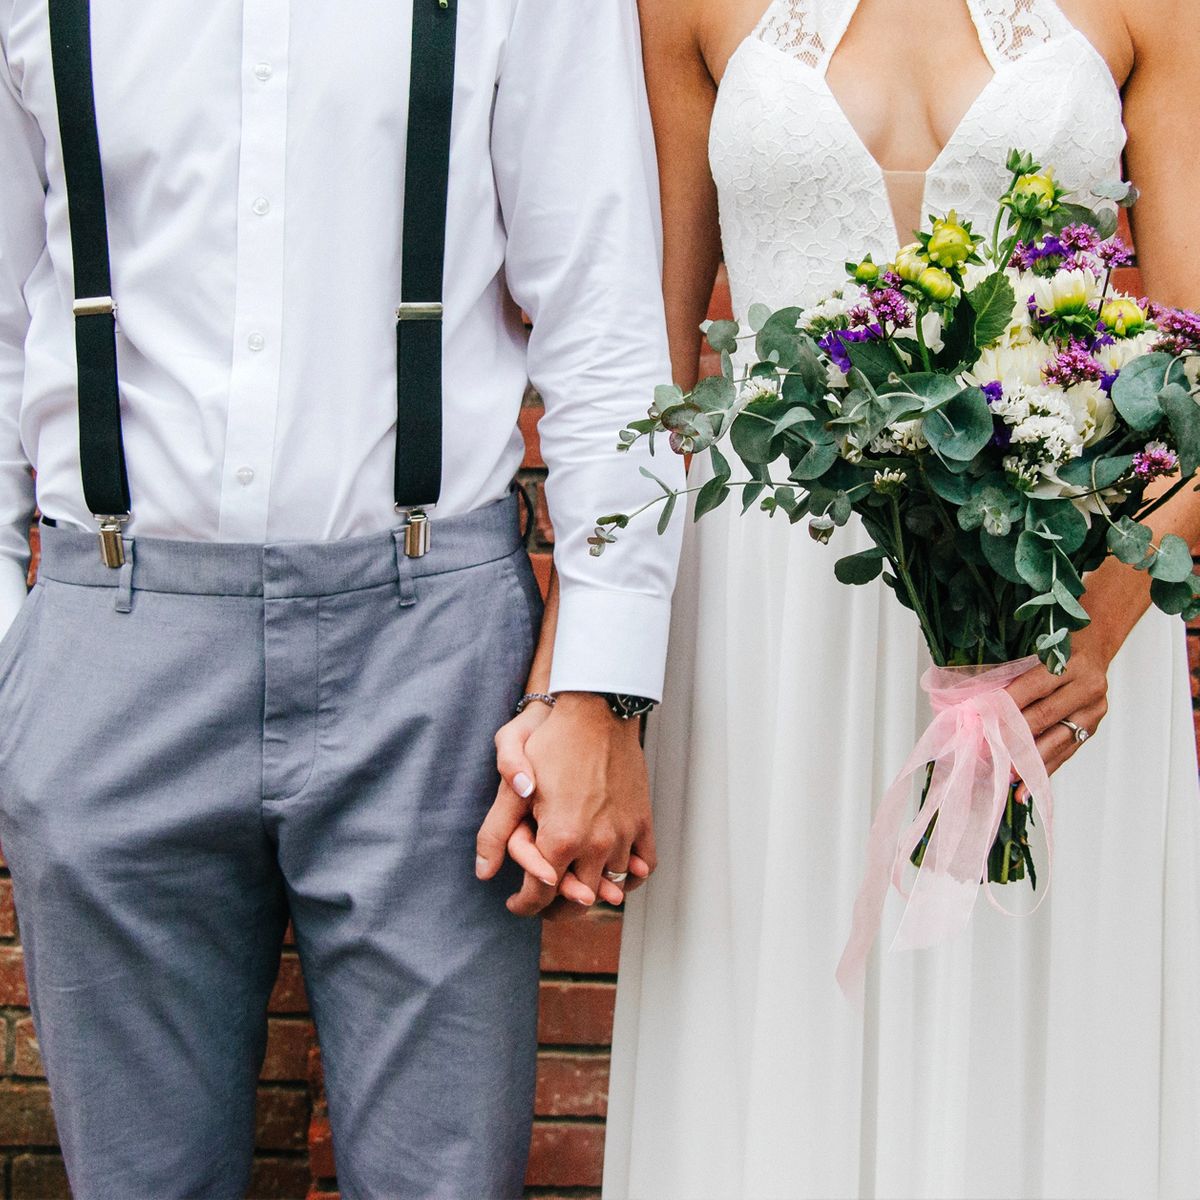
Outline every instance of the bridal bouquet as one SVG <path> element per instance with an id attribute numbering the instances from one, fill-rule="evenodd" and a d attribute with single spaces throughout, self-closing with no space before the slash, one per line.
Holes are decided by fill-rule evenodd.
<path id="1" fill-rule="evenodd" d="M 1011 179 L 988 237 L 950 211 L 887 264 L 866 259 L 846 264 L 847 283 L 814 307 L 749 310 L 749 334 L 733 321 L 711 322 L 705 332 L 724 369 L 686 394 L 675 386 L 658 387 L 649 416 L 620 432 L 620 449 L 665 437 L 676 453 L 709 455 L 712 478 L 694 490 L 697 519 L 739 494 L 743 505 L 802 522 L 816 541 L 829 542 L 855 515 L 874 544 L 835 563 L 838 580 L 861 586 L 879 578 L 918 619 L 935 666 L 925 682 L 937 715 L 879 811 L 849 959 L 860 968 L 891 877 L 903 892 L 901 866 L 910 859 L 919 869 L 900 934 L 902 944 L 928 944 L 965 923 L 982 879 L 1000 884 L 1037 876 L 1027 830 L 1037 807 L 1050 835 L 1051 790 L 1027 727 L 1004 688 L 1039 659 L 1057 674 L 1070 658 L 1072 633 L 1088 625 L 1083 578 L 1110 554 L 1150 576 L 1153 602 L 1167 613 L 1200 616 L 1200 585 L 1187 543 L 1171 534 L 1156 542 L 1144 520 L 1189 482 L 1200 467 L 1200 316 L 1138 300 L 1113 288 L 1114 271 L 1133 257 L 1116 235 L 1114 202 L 1131 205 L 1137 194 L 1125 183 L 1098 188 L 1092 206 L 1070 201 L 1051 171 L 1015 150 L 1008 161 Z M 601 517 L 591 544 L 599 554 L 639 512 Z M 925 782 L 921 811 L 902 834 L 909 778 L 920 771 Z M 660 482 L 663 530 L 682 493 Z M 742 463 L 747 477 L 736 481 L 723 445 Z"/>

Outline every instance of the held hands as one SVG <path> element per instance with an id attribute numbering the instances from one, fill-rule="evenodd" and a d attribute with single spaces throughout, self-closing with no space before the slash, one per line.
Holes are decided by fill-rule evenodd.
<path id="1" fill-rule="evenodd" d="M 558 896 L 588 907 L 600 899 L 620 905 L 626 892 L 647 879 L 656 864 L 646 767 L 639 740 L 639 722 L 616 719 L 601 696 L 567 692 L 553 710 L 536 702 L 500 730 L 495 739 L 502 784 L 477 838 L 477 875 L 485 880 L 496 876 L 507 854 L 526 871 L 522 888 L 507 901 L 510 912 L 529 917 L 546 910 Z M 617 875 L 628 872 L 629 879 L 620 886 L 604 876 L 606 871 Z"/>

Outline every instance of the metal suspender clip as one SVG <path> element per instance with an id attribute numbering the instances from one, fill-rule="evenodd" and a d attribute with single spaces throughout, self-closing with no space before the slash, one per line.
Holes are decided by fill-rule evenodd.
<path id="1" fill-rule="evenodd" d="M 76 299 L 73 304 L 73 312 L 76 317 L 111 315 L 115 317 L 117 309 L 114 299 L 110 296 L 90 297 Z"/>
<path id="2" fill-rule="evenodd" d="M 428 553 L 431 543 L 431 527 L 427 513 L 421 509 L 413 509 L 408 512 L 408 520 L 405 527 L 404 552 L 407 558 L 420 558 Z"/>
<path id="3" fill-rule="evenodd" d="M 102 560 L 105 566 L 112 569 L 118 569 L 125 565 L 125 550 L 122 526 L 129 518 L 129 514 L 108 516 L 96 515 L 95 519 L 99 522 L 99 536 Z"/>
<path id="4" fill-rule="evenodd" d="M 443 316 L 443 304 L 439 302 L 405 302 L 397 306 L 396 313 L 397 321 L 423 321 L 440 320 Z"/>

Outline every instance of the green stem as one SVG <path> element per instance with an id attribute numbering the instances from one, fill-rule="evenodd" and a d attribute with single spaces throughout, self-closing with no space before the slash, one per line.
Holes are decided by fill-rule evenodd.
<path id="1" fill-rule="evenodd" d="M 896 554 L 894 558 L 898 573 L 920 622 L 926 634 L 931 654 L 937 666 L 944 667 L 946 662 L 937 637 L 932 627 L 924 606 L 909 573 L 903 539 L 903 533 L 899 505 L 894 495 L 891 500 Z"/>

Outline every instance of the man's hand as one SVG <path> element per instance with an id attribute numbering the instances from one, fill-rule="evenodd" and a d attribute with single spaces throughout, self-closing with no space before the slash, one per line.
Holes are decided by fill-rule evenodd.
<path id="1" fill-rule="evenodd" d="M 639 738 L 639 722 L 616 719 L 601 696 L 583 693 L 562 694 L 554 711 L 536 704 L 501 730 L 496 739 L 498 762 L 503 779 L 497 799 L 481 829 L 477 844 L 477 872 L 482 880 L 495 876 L 508 852 L 527 872 L 522 889 L 507 902 L 511 912 L 532 917 L 547 908 L 558 895 L 587 906 L 599 898 L 618 905 L 627 890 L 604 878 L 604 872 L 628 872 L 633 886 L 647 878 L 656 865 L 647 775 Z"/>

